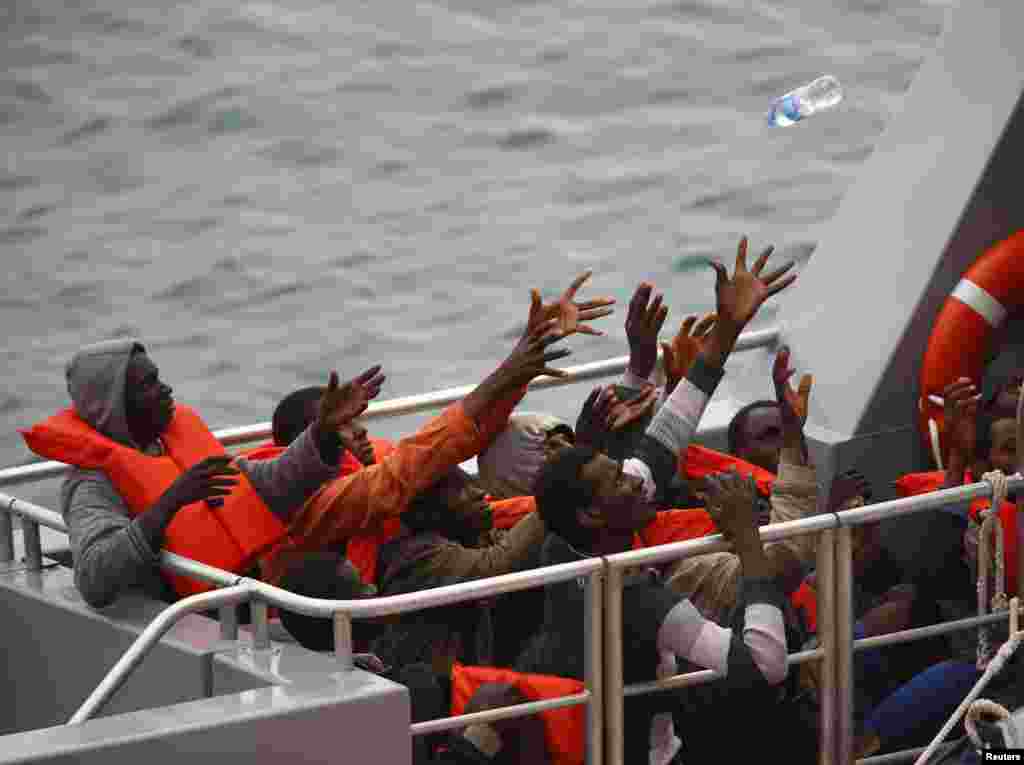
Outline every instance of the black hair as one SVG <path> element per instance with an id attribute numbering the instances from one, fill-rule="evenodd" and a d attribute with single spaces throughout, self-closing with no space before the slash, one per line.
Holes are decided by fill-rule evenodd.
<path id="1" fill-rule="evenodd" d="M 472 478 L 459 467 L 455 467 L 432 485 L 411 499 L 407 509 L 400 515 L 401 523 L 414 533 L 420 533 L 428 531 L 437 531 L 442 533 L 446 536 L 451 536 L 450 532 L 458 530 L 451 528 L 453 518 L 446 508 L 442 503 L 441 492 L 447 481 L 454 475 L 468 481 Z"/>
<path id="2" fill-rule="evenodd" d="M 287 396 L 277 405 L 272 418 L 272 427 L 274 443 L 278 446 L 288 446 L 310 425 L 309 406 L 323 395 L 323 388 L 319 386 L 311 386 L 294 391 Z"/>
<path id="3" fill-rule="evenodd" d="M 546 527 L 547 531 L 561 537 L 574 546 L 585 544 L 590 534 L 578 524 L 577 512 L 590 506 L 594 499 L 593 488 L 582 479 L 583 468 L 594 459 L 598 453 L 594 448 L 576 446 L 561 451 L 554 455 L 544 464 L 536 477 L 533 491 L 538 512 Z"/>
<path id="4" fill-rule="evenodd" d="M 757 400 L 741 408 L 734 416 L 730 422 L 727 430 L 728 448 L 730 454 L 735 455 L 744 445 L 742 432 L 747 420 L 752 412 L 758 409 L 778 407 L 778 403 L 770 400 Z"/>
<path id="5" fill-rule="evenodd" d="M 312 553 L 291 565 L 282 578 L 280 587 L 297 594 L 314 598 L 346 600 L 363 598 L 362 586 L 338 574 L 338 569 L 345 559 L 342 555 L 335 553 Z M 282 609 L 280 618 L 283 626 L 302 647 L 315 651 L 329 651 L 334 649 L 334 628 L 333 619 L 307 616 Z M 369 643 L 383 630 L 378 624 L 361 619 L 353 619 L 352 626 L 354 643 Z"/>

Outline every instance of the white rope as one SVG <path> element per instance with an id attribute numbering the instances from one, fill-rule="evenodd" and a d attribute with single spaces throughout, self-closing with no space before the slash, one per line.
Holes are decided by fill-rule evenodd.
<path id="1" fill-rule="evenodd" d="M 1007 609 L 1004 532 L 999 517 L 999 511 L 1008 494 L 1008 477 L 1000 471 L 992 471 L 983 475 L 982 479 L 992 486 L 992 501 L 990 506 L 979 513 L 978 517 L 981 521 L 981 530 L 979 536 L 977 592 L 978 615 L 982 616 Z M 987 667 L 993 653 L 989 626 L 981 626 L 978 632 L 977 667 L 981 672 Z M 988 594 L 988 578 L 992 569 L 995 590 L 990 601 Z M 989 541 L 994 534 L 994 552 Z"/>
<path id="2" fill-rule="evenodd" d="M 976 727 L 977 723 L 986 718 L 1000 721 L 1009 719 L 1012 715 L 1005 707 L 988 699 L 978 699 L 971 704 L 966 713 L 964 725 L 969 738 L 977 750 L 984 749 L 984 744 L 979 737 Z"/>
<path id="3" fill-rule="evenodd" d="M 1011 633 L 1011 638 L 1001 647 L 973 688 L 954 713 L 922 754 L 915 760 L 915 765 L 925 765 L 963 715 L 984 689 L 992 678 L 1000 671 L 1019 645 L 1024 634 L 1020 632 Z M 1013 598 L 1013 609 L 1018 608 L 1018 598 Z"/>

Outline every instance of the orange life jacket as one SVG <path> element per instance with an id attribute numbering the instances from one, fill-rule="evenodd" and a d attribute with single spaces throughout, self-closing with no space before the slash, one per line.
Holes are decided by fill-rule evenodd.
<path id="1" fill-rule="evenodd" d="M 1018 515 L 1015 504 L 1007 501 L 1003 503 L 998 515 L 1003 530 L 1004 540 L 1004 568 L 1006 576 L 1007 594 L 1011 595 L 1018 592 L 1018 563 L 1019 555 L 1018 532 Z M 945 481 L 945 471 L 929 471 L 931 472 L 909 474 L 902 477 L 895 482 L 896 487 L 901 496 L 911 496 L 941 489 Z M 989 499 L 975 499 L 970 506 L 969 515 L 972 520 L 977 521 L 980 512 L 992 505 Z M 965 471 L 964 483 L 973 483 L 974 479 L 970 471 Z"/>
<path id="2" fill-rule="evenodd" d="M 455 662 L 451 672 L 452 687 L 451 716 L 460 715 L 475 692 L 481 685 L 489 683 L 509 684 L 515 687 L 531 702 L 581 693 L 586 687 L 578 680 L 546 675 L 521 673 L 510 670 L 476 666 L 465 666 Z M 545 711 L 540 713 L 545 729 L 545 740 L 553 765 L 583 765 L 585 754 L 586 707 L 582 704 Z"/>
<path id="3" fill-rule="evenodd" d="M 734 466 L 741 475 L 749 475 L 754 478 L 760 493 L 764 496 L 769 496 L 776 476 L 772 473 L 739 458 L 691 443 L 679 459 L 679 470 L 681 475 L 692 480 L 696 480 L 715 473 L 725 472 Z"/>
<path id="4" fill-rule="evenodd" d="M 799 588 L 791 594 L 790 599 L 791 603 L 797 612 L 802 614 L 804 623 L 810 633 L 817 634 L 817 597 L 816 590 L 806 582 L 801 583 Z"/>
<path id="5" fill-rule="evenodd" d="M 189 407 L 178 403 L 168 429 L 160 436 L 165 448 L 165 456 L 153 457 L 101 435 L 69 408 L 21 433 L 30 449 L 41 456 L 90 470 L 101 470 L 112 482 L 134 517 L 152 506 L 184 471 L 207 457 L 225 454 L 225 450 L 198 415 Z M 239 474 L 237 485 L 218 508 L 201 501 L 185 506 L 175 514 L 164 534 L 164 549 L 218 568 L 241 574 L 246 572 L 261 554 L 285 535 L 286 527 L 266 506 L 244 474 Z M 213 589 L 210 585 L 185 577 L 167 575 L 179 597 Z"/>

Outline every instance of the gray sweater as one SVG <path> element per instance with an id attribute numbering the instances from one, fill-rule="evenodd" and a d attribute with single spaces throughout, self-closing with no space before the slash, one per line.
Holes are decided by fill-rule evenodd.
<path id="1" fill-rule="evenodd" d="M 129 508 L 104 472 L 72 468 L 61 488 L 61 510 L 70 533 L 76 585 L 86 603 L 97 608 L 112 604 L 125 590 L 140 588 L 155 597 L 165 598 L 170 594 L 158 572 L 159 550 L 152 549 L 129 513 Z M 101 343 L 82 349 L 67 366 L 68 387 L 77 412 L 98 431 L 120 443 L 152 454 L 152 447 L 143 450 L 130 438 L 125 411 L 125 374 L 131 354 L 142 348 L 141 344 L 130 340 Z M 236 462 L 270 510 L 285 522 L 321 485 L 337 476 L 337 467 L 323 463 L 316 440 L 308 429 L 278 459 L 253 461 L 242 458 Z"/>

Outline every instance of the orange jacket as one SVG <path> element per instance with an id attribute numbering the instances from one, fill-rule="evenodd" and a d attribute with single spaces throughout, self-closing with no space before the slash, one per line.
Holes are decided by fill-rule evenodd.
<path id="1" fill-rule="evenodd" d="M 400 440 L 386 456 L 378 456 L 378 463 L 330 481 L 310 498 L 292 520 L 287 536 L 260 559 L 261 572 L 266 582 L 277 584 L 292 560 L 307 553 L 346 543 L 355 536 L 376 536 L 397 528 L 398 518 L 407 508 L 412 498 L 432 485 L 454 467 L 479 453 L 491 437 L 504 426 L 502 422 L 524 393 L 525 389 L 514 393 L 488 413 L 487 421 L 479 426 L 465 414 L 461 402 L 450 406 L 415 433 Z"/>
<path id="2" fill-rule="evenodd" d="M 727 471 L 734 466 L 740 474 L 753 476 L 760 492 L 764 496 L 770 495 L 776 476 L 764 469 L 736 457 L 697 445 L 691 444 L 679 459 L 679 470 L 681 475 L 692 480 L 698 479 L 716 473 Z"/>
<path id="3" fill-rule="evenodd" d="M 530 701 L 549 699 L 581 693 L 586 687 L 578 680 L 546 675 L 523 673 L 490 667 L 468 666 L 455 663 L 451 669 L 452 691 L 451 716 L 461 715 L 466 705 L 477 689 L 483 684 L 496 683 L 513 685 Z M 586 705 L 575 705 L 551 710 L 540 713 L 545 727 L 545 740 L 554 765 L 583 765 L 585 753 Z"/>
<path id="4" fill-rule="evenodd" d="M 100 470 L 108 477 L 134 516 L 150 508 L 184 471 L 207 457 L 224 454 L 225 450 L 198 415 L 189 407 L 178 403 L 171 423 L 161 437 L 165 450 L 165 456 L 153 457 L 101 435 L 69 408 L 22 432 L 27 445 L 35 454 L 89 470 Z M 179 510 L 165 530 L 163 549 L 240 575 L 250 568 L 259 555 L 284 537 L 287 528 L 264 504 L 244 474 L 240 474 L 235 488 L 220 507 L 212 507 L 204 502 L 194 503 Z M 185 577 L 169 576 L 169 580 L 180 597 L 212 589 L 209 585 Z"/>
<path id="5" fill-rule="evenodd" d="M 1018 593 L 1018 562 L 1019 558 L 1018 529 L 1018 514 L 1014 503 L 1004 502 L 998 514 L 1004 537 L 1004 567 L 1006 578 L 1007 594 Z M 941 489 L 945 481 L 945 471 L 932 471 L 928 472 L 904 475 L 896 481 L 896 488 L 902 496 L 911 496 Z M 977 499 L 972 502 L 968 513 L 972 520 L 977 521 L 980 512 L 992 505 L 989 499 Z M 975 482 L 970 471 L 965 471 L 964 482 L 969 483 Z"/>

